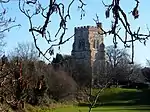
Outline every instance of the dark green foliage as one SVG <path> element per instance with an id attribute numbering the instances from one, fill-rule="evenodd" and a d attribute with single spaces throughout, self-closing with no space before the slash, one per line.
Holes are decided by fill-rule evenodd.
<path id="1" fill-rule="evenodd" d="M 63 56 L 60 54 L 56 54 L 56 58 L 53 59 L 52 63 L 61 63 L 59 62 L 63 61 Z"/>
<path id="2" fill-rule="evenodd" d="M 62 55 L 60 54 L 56 54 L 56 58 L 53 58 L 52 63 L 53 66 L 55 70 L 60 68 L 62 66 L 64 59 Z"/>

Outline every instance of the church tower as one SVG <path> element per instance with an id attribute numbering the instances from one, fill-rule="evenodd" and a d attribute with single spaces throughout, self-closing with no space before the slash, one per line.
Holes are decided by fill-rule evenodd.
<path id="1" fill-rule="evenodd" d="M 105 58 L 105 50 L 104 41 L 101 28 L 100 27 L 102 27 L 102 23 L 98 23 L 99 27 L 92 26 L 85 26 L 79 27 L 75 27 L 74 31 L 75 33 L 73 47 L 72 52 L 72 56 L 76 61 L 77 63 L 82 64 L 88 67 L 92 68 L 94 63 L 95 63 L 96 60 L 104 60 Z"/>

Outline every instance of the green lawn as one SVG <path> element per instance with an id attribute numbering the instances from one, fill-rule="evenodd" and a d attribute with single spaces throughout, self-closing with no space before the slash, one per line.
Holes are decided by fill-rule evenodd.
<path id="1" fill-rule="evenodd" d="M 109 89 L 105 89 L 100 95 L 98 99 L 98 104 L 99 102 L 102 103 L 112 105 L 116 105 L 117 103 L 117 107 L 119 105 L 129 104 L 130 106 L 130 104 L 139 105 L 150 105 L 150 90 L 143 90 L 131 89 L 115 88 L 107 88 Z M 98 91 L 98 89 L 94 89 L 92 93 L 93 93 L 93 96 L 95 96 Z"/>
<path id="2" fill-rule="evenodd" d="M 91 112 L 150 112 L 150 90 L 142 90 L 132 89 L 114 88 L 109 88 L 107 89 L 106 89 L 101 93 L 96 105 L 95 104 L 95 108 L 93 108 Z M 47 107 L 42 108 L 40 107 L 35 107 L 28 110 L 28 112 L 88 112 L 88 105 L 90 105 L 86 102 L 84 102 L 79 104 L 77 105 L 79 106 L 70 106 L 64 105 L 66 106 L 61 105 L 56 107 L 57 106 Z M 94 97 L 98 91 L 98 89 L 94 89 L 92 93 Z"/>
<path id="3" fill-rule="evenodd" d="M 101 107 L 93 108 L 91 112 L 150 112 L 150 107 L 146 106 L 123 106 L 125 107 L 121 106 L 123 107 L 116 106 L 112 107 L 111 105 L 110 107 L 104 106 L 106 107 Z M 88 112 L 88 107 L 77 107 L 73 106 L 71 107 L 56 108 L 54 109 L 42 109 L 35 111 L 38 112 Z"/>

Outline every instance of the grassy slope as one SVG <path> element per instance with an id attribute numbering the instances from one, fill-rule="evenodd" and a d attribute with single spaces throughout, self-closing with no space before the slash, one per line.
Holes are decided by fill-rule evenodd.
<path id="1" fill-rule="evenodd" d="M 98 101 L 98 102 L 105 103 L 110 103 L 116 105 L 114 104 L 118 102 L 120 104 L 124 103 L 126 104 L 130 104 L 145 105 L 149 105 L 150 103 L 150 91 L 146 90 L 129 89 L 116 88 L 112 88 L 110 89 L 106 89 L 101 93 L 99 98 Z M 95 96 L 98 91 L 98 89 L 94 89 L 93 92 L 93 96 Z"/>
<path id="2" fill-rule="evenodd" d="M 150 108 L 147 106 L 140 106 L 142 107 L 136 106 L 128 106 L 120 107 L 118 106 L 112 107 L 108 106 L 110 107 L 105 106 L 107 107 L 102 107 L 94 108 L 93 107 L 92 112 L 106 112 L 104 111 L 109 112 L 150 112 Z M 34 112 L 88 112 L 88 107 L 79 107 L 73 106 L 75 107 L 71 106 L 73 107 L 66 107 L 51 109 L 39 109 L 35 111 L 31 111 Z"/>
<path id="3" fill-rule="evenodd" d="M 116 88 L 112 88 L 110 89 L 106 89 L 101 93 L 99 98 L 98 101 L 97 106 L 99 106 L 95 108 L 94 107 L 92 112 L 106 111 L 107 112 L 141 112 L 150 112 L 150 92 L 146 90 L 142 91 L 143 90 L 129 89 Z M 56 106 L 48 108 L 42 108 L 36 107 L 33 109 L 28 109 L 28 112 L 88 112 L 88 108 L 86 104 L 81 105 L 83 106 L 65 106 L 61 107 L 61 106 L 56 107 Z M 93 93 L 93 97 L 98 91 L 98 89 L 94 89 L 92 93 Z M 105 105 L 110 105 L 108 106 L 101 106 L 98 104 L 103 103 Z M 148 105 L 146 106 L 140 106 L 142 105 Z"/>

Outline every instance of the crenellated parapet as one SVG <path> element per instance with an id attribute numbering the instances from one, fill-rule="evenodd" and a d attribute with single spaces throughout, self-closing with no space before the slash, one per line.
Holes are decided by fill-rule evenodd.
<path id="1" fill-rule="evenodd" d="M 84 30 L 89 29 L 90 26 L 82 26 L 80 27 L 75 27 L 75 30 L 83 30 L 86 29 Z"/>
<path id="2" fill-rule="evenodd" d="M 96 30 L 94 31 L 98 30 L 97 26 L 88 26 L 90 25 L 87 26 L 75 27 L 75 31 L 78 30 L 76 31 L 87 30 Z M 100 26 L 102 26 L 101 23 Z"/>

